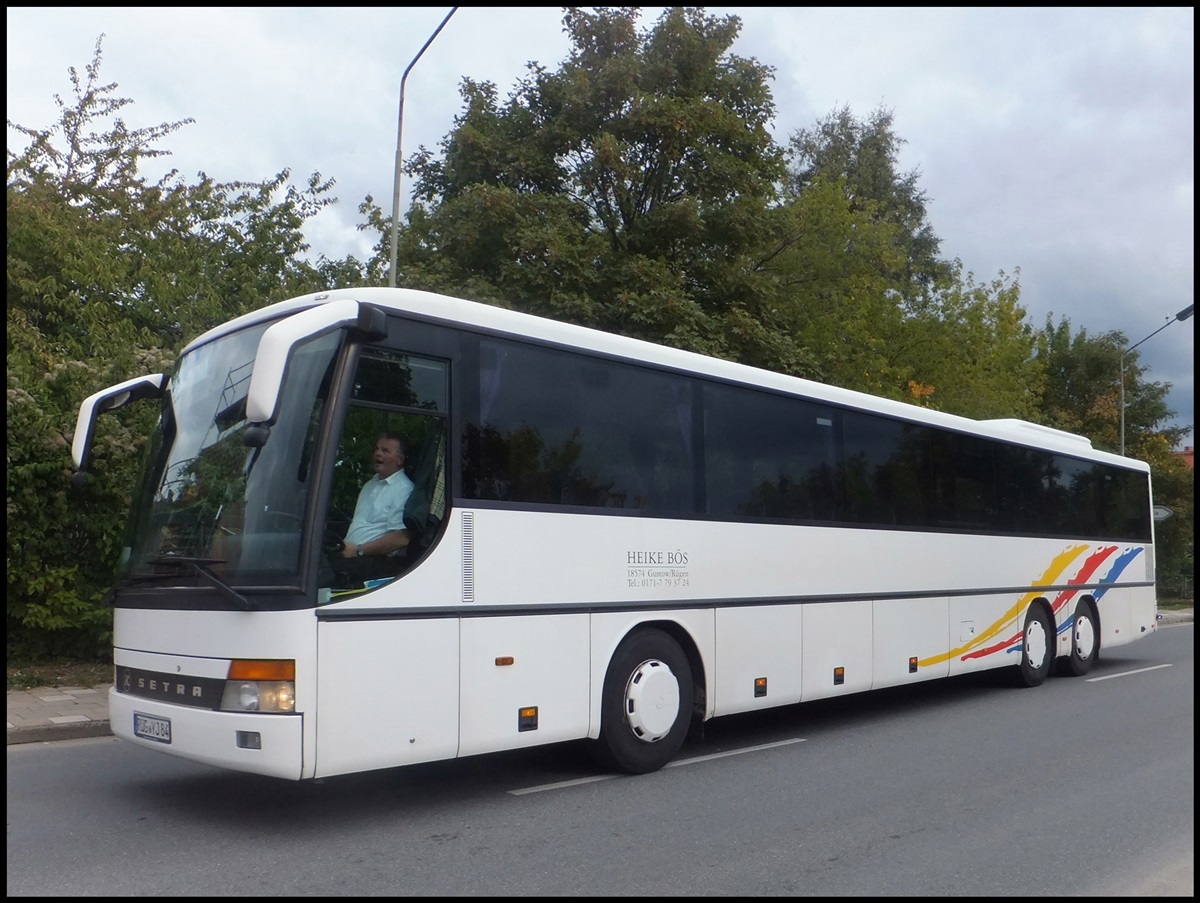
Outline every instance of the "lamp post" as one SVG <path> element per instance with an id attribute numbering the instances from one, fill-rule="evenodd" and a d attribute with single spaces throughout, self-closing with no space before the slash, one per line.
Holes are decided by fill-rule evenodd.
<path id="1" fill-rule="evenodd" d="M 1146 337 L 1123 351 L 1120 358 L 1120 453 L 1123 457 L 1125 453 L 1125 360 L 1129 353 L 1174 322 L 1187 320 L 1194 314 L 1194 304 L 1191 304 Z"/>
<path id="2" fill-rule="evenodd" d="M 410 71 L 457 10 L 455 5 L 431 35 L 404 71 L 400 85 L 397 138 L 393 198 L 388 286 L 396 287 L 396 276 L 398 249 L 398 224 L 400 212 L 401 196 L 403 108 L 404 104 L 405 84 Z"/>

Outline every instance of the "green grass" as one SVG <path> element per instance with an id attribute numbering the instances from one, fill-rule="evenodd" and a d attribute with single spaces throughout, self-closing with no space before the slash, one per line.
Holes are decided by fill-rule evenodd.
<path id="1" fill-rule="evenodd" d="M 113 665 L 104 663 L 58 661 L 45 663 L 14 665 L 10 663 L 7 667 L 7 690 L 21 690 L 42 687 L 89 687 L 113 682 Z"/>
<path id="2" fill-rule="evenodd" d="M 1158 608 L 1162 609 L 1179 611 L 1177 610 L 1189 609 L 1194 607 L 1194 599 L 1168 598 L 1160 598 L 1158 601 Z"/>

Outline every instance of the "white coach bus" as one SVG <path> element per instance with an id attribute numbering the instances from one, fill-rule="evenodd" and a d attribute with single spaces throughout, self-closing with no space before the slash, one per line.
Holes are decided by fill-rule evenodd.
<path id="1" fill-rule="evenodd" d="M 1150 473 L 1146 464 L 1095 450 L 1084 438 L 1014 420 L 979 422 L 509 310 L 417 291 L 373 288 L 315 294 L 272 305 L 217 327 L 188 345 L 171 374 L 137 378 L 91 396 L 82 404 L 72 452 L 83 470 L 97 415 L 142 397 L 162 400 L 114 597 L 113 733 L 142 747 L 224 767 L 299 780 L 587 738 L 611 768 L 640 774 L 660 768 L 679 752 L 691 725 L 716 717 L 999 667 L 1033 687 L 1050 673 L 1085 674 L 1103 647 L 1121 645 L 1156 629 Z M 402 437 L 413 490 L 404 511 L 406 548 L 381 560 L 372 580 L 346 574 L 339 548 L 379 435 Z"/>

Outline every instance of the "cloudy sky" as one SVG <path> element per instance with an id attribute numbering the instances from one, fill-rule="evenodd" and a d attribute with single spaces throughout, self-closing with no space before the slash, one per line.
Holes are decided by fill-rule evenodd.
<path id="1" fill-rule="evenodd" d="M 1035 326 L 1064 316 L 1093 334 L 1116 329 L 1136 344 L 1193 302 L 1194 16 L 1193 8 L 1109 9 L 785 9 L 708 7 L 710 14 L 737 13 L 744 27 L 732 51 L 775 67 L 778 142 L 845 104 L 861 119 L 880 106 L 893 110 L 903 169 L 918 168 L 944 256 L 959 258 L 979 281 L 1019 270 L 1023 304 Z M 45 127 L 55 120 L 54 94 L 70 99 L 69 66 L 85 71 L 97 38 L 104 33 L 102 79 L 136 102 L 124 115 L 133 127 L 191 118 L 196 121 L 168 138 L 172 164 L 189 178 L 201 170 L 220 180 L 268 178 L 287 166 L 299 181 L 314 170 L 336 180 L 340 205 L 320 215 L 307 234 L 314 251 L 333 257 L 368 254 L 357 225 L 357 204 L 367 193 L 391 210 L 400 76 L 453 7 L 409 8 L 7 8 L 7 118 L 24 126 Z M 554 69 L 569 51 L 559 7 L 459 8 L 407 77 L 402 144 L 406 156 L 422 144 L 436 150 L 461 108 L 461 78 L 494 81 L 504 98 L 531 61 Z M 1137 349 L 1148 379 L 1174 384 L 1168 401 L 1184 425 L 1194 423 L 1194 319 L 1171 325 Z M 652 26 L 661 8 L 645 8 L 641 24 Z M 10 128 L 9 148 L 20 140 Z"/>

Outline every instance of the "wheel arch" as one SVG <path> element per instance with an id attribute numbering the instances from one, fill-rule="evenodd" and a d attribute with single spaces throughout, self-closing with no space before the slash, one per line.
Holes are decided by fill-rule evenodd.
<path id="1" fill-rule="evenodd" d="M 1058 658 L 1058 638 L 1060 631 L 1063 627 L 1059 625 L 1058 618 L 1049 599 L 1045 596 L 1038 596 L 1032 600 L 1020 616 L 1019 626 L 1023 635 L 1025 622 L 1031 610 L 1037 608 L 1043 612 L 1048 620 L 1054 635 L 1049 638 L 1052 643 L 1052 658 Z M 1068 620 L 1064 618 L 1063 625 L 1068 624 Z"/>
<path id="2" fill-rule="evenodd" d="M 703 705 L 696 702 L 697 693 L 706 698 L 703 657 L 704 618 L 688 626 L 688 613 L 677 619 L 662 615 L 627 621 L 607 639 L 612 641 L 611 652 L 599 652 L 600 658 L 593 661 L 593 674 L 603 673 L 599 710 L 592 728 L 598 730 L 590 749 L 602 767 L 632 774 L 645 774 L 665 766 L 679 751 L 704 715 Z"/>
<path id="3" fill-rule="evenodd" d="M 593 714 L 589 736 L 594 739 L 600 735 L 600 709 L 604 679 L 618 648 L 630 637 L 643 630 L 657 629 L 671 637 L 679 646 L 688 661 L 692 676 L 693 702 L 691 721 L 696 724 L 706 719 L 711 689 L 708 685 L 710 677 L 701 650 L 702 638 L 698 638 L 693 630 L 680 621 L 669 617 L 659 616 L 636 621 L 612 636 L 603 646 L 601 651 L 594 648 L 594 654 L 602 655 L 603 660 L 593 662 L 594 681 L 591 694 L 592 698 Z M 697 625 L 702 633 L 704 625 Z"/>

